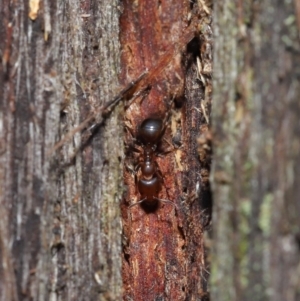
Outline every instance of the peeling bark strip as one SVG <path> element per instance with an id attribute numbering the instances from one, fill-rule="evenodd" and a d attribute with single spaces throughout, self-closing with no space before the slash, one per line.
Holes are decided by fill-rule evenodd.
<path id="1" fill-rule="evenodd" d="M 210 26 L 210 9 L 199 2 L 199 8 L 187 1 L 141 1 L 137 2 L 126 0 L 123 4 L 123 12 L 120 21 L 122 55 L 121 60 L 122 67 L 121 80 L 124 84 L 136 78 L 148 68 L 150 74 L 147 85 L 129 102 L 125 116 L 125 137 L 126 155 L 124 171 L 125 184 L 127 189 L 122 207 L 124 223 L 124 253 L 123 266 L 124 300 L 206 300 L 206 273 L 204 258 L 203 229 L 203 209 L 210 207 L 209 185 L 203 179 L 203 175 L 208 172 L 210 159 L 204 156 L 203 162 L 199 160 L 196 138 L 206 129 L 209 116 L 210 98 L 210 73 L 204 74 L 204 54 L 209 43 L 205 42 L 203 30 Z M 138 167 L 143 149 L 137 135 L 138 128 L 142 121 L 150 117 L 155 117 L 163 120 L 165 124 L 165 132 L 157 147 L 155 158 L 158 172 L 162 178 L 158 198 L 175 203 L 176 207 L 161 201 L 155 209 L 142 205 L 133 206 L 128 212 L 128 206 L 141 200 L 136 181 L 141 175 L 141 171 Z M 195 34 L 195 22 L 201 30 L 186 51 L 186 45 Z"/>

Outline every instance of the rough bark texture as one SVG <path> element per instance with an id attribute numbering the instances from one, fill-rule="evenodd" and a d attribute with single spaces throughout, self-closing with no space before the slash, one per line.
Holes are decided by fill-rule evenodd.
<path id="1" fill-rule="evenodd" d="M 205 30 L 211 26 L 210 9 L 199 2 L 199 6 L 193 5 L 188 1 L 124 1 L 121 22 L 122 68 L 121 79 L 124 83 L 136 78 L 148 68 L 149 72 L 143 80 L 137 95 L 133 95 L 132 101 L 128 104 L 125 115 L 126 137 L 126 155 L 124 171 L 124 179 L 127 190 L 124 196 L 123 212 L 124 224 L 124 257 L 123 264 L 124 300 L 206 300 L 207 294 L 203 236 L 204 227 L 203 210 L 211 205 L 207 180 L 210 158 L 204 158 L 205 163 L 200 161 L 197 148 L 197 138 L 206 130 L 205 126 L 208 121 L 204 116 L 202 109 L 209 111 L 211 85 L 207 84 L 207 92 L 203 82 L 197 78 L 200 71 L 203 80 L 211 75 L 203 71 L 204 45 L 204 33 L 210 36 Z M 145 145 L 138 141 L 138 128 L 142 121 L 150 116 L 164 120 L 165 130 L 163 137 L 158 143 L 154 160 L 158 171 L 153 175 L 161 179 L 161 188 L 157 198 L 170 201 L 175 205 L 161 201 L 151 207 L 144 204 L 139 204 L 128 209 L 129 205 L 141 201 L 141 196 L 136 184 L 143 175 L 140 167 Z M 198 58 L 199 63 L 198 68 L 196 62 Z M 201 178 L 206 173 L 206 178 Z"/>
<path id="2" fill-rule="evenodd" d="M 55 143 L 67 132 L 87 117 L 87 112 L 107 101 L 118 91 L 119 58 L 118 27 L 119 10 L 117 1 L 30 1 L 31 4 L 40 4 L 36 12 L 33 6 L 29 7 L 29 1 L 15 1 L 3 0 L 0 5 L 0 47 L 1 51 L 0 80 L 1 105 L 0 208 L 0 300 L 121 300 L 121 224 L 119 214 L 119 203 L 121 195 L 123 138 L 117 111 L 111 115 L 105 124 L 76 156 L 72 158 L 74 151 L 81 144 L 81 132 L 76 133 L 71 143 L 67 142 L 55 153 L 51 152 Z"/>
<path id="3" fill-rule="evenodd" d="M 300 300 L 300 280 L 299 268 L 300 250 L 299 246 L 300 224 L 299 216 L 300 208 L 300 190 L 299 180 L 300 172 L 299 149 L 300 84 L 299 1 L 237 1 L 215 1 L 214 14 L 215 49 L 214 54 L 214 94 L 213 121 L 214 153 L 213 176 L 214 210 L 213 218 L 214 232 L 213 265 L 211 283 L 213 301 L 253 300 L 292 301 Z"/>

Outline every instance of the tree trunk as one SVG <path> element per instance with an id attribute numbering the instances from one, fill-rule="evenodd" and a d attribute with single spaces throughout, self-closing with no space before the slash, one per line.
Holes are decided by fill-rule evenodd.
<path id="1" fill-rule="evenodd" d="M 207 300 L 207 274 L 203 233 L 205 226 L 209 219 L 211 202 L 209 191 L 208 174 L 210 163 L 210 155 L 204 156 L 199 160 L 197 138 L 207 132 L 211 95 L 210 67 L 211 63 L 211 10 L 199 2 L 199 6 L 188 1 L 123 1 L 123 12 L 120 23 L 121 27 L 122 66 L 121 79 L 124 84 L 136 78 L 146 70 L 149 70 L 139 85 L 138 93 L 134 94 L 125 111 L 125 138 L 126 154 L 124 170 L 124 181 L 127 188 L 122 208 L 124 225 L 124 253 L 123 266 L 124 300 Z M 162 136 L 153 141 L 146 135 L 140 133 L 139 128 L 150 118 L 160 119 L 163 124 Z M 149 180 L 160 181 L 160 189 L 156 190 L 156 186 L 143 193 L 143 183 Z M 152 172 L 148 175 L 145 161 L 151 164 Z"/>
<path id="2" fill-rule="evenodd" d="M 118 117 L 119 109 L 115 110 L 87 143 L 83 151 L 74 152 L 82 143 L 80 130 L 71 140 L 66 139 L 61 149 L 52 147 L 69 131 L 85 119 L 91 110 L 97 111 L 99 106 L 112 98 L 118 91 L 119 56 L 118 31 L 119 6 L 117 1 L 42 1 L 12 1 L 6 0 L 1 2 L 1 49 L 2 61 L 0 74 L 1 100 L 1 182 L 0 233 L 1 242 L 0 289 L 0 300 L 121 300 L 121 228 L 119 204 L 121 195 L 123 143 L 121 122 Z"/>
<path id="3" fill-rule="evenodd" d="M 300 86 L 299 81 L 300 51 L 299 36 L 300 22 L 299 1 L 227 1 L 215 1 L 214 12 L 214 28 L 215 32 L 214 59 L 213 139 L 214 143 L 213 182 L 214 199 L 212 276 L 211 280 L 212 300 L 244 300 L 278 300 L 293 301 L 300 300 L 299 247 L 300 223 L 299 219 L 300 205 L 300 191 L 299 178 L 300 174 L 299 147 Z"/>
<path id="4" fill-rule="evenodd" d="M 124 1 L 122 9 L 117 1 L 30 1 L 26 2 L 3 0 L 1 4 L 0 47 L 1 138 L 0 151 L 0 300 L 203 300 L 207 300 L 207 265 L 203 235 L 210 218 L 211 202 L 209 178 L 211 139 L 215 143 L 212 181 L 214 196 L 212 272 L 211 283 L 211 300 L 275 300 L 296 301 L 300 299 L 299 249 L 300 225 L 299 219 L 300 203 L 299 117 L 300 113 L 299 57 L 300 1 L 214 1 L 214 98 L 212 135 L 209 130 L 211 93 L 211 8 L 208 1 L 161 1 L 156 3 Z M 165 131 L 155 153 L 155 176 L 161 179 L 160 200 L 154 209 L 141 204 L 128 209 L 129 205 L 142 200 L 137 184 L 143 175 L 140 166 L 145 148 L 137 139 L 138 127 L 143 120 L 155 116 L 164 120 Z M 122 105 L 117 106 L 103 121 L 102 106 L 119 92 L 118 77 L 120 71 L 122 86 L 144 73 L 144 77 L 130 91 L 124 114 Z M 119 47 L 119 15 L 121 11 L 121 43 Z M 125 151 L 123 147 L 123 115 L 125 119 Z M 120 207 L 121 199 L 124 228 L 122 236 Z M 121 276 L 122 256 L 124 291 Z M 101 125 L 92 128 L 93 122 Z"/>
<path id="5" fill-rule="evenodd" d="M 0 242 L 1 249 L 0 282 L 1 300 L 122 300 L 121 264 L 123 239 L 123 258 L 124 298 L 139 300 L 207 300 L 207 274 L 203 234 L 210 217 L 211 200 L 208 179 L 210 165 L 209 140 L 207 140 L 211 94 L 211 9 L 201 0 L 198 5 L 186 1 L 150 3 L 141 1 L 138 13 L 134 9 L 135 2 L 123 2 L 122 29 L 122 67 L 121 78 L 123 87 L 143 73 L 140 82 L 130 88 L 126 98 L 134 97 L 126 104 L 125 125 L 126 135 L 125 139 L 126 153 L 123 149 L 122 105 L 115 107 L 112 114 L 107 104 L 118 91 L 119 57 L 119 13 L 121 9 L 116 1 L 82 1 L 46 2 L 33 1 L 22 2 L 5 0 L 1 5 L 1 48 L 2 62 L 0 71 L 1 91 L 1 173 Z M 164 138 L 157 142 L 157 149 L 151 163 L 155 164 L 154 177 L 159 178 L 158 206 L 149 210 L 141 205 L 128 210 L 128 204 L 139 201 L 141 196 L 134 178 L 143 176 L 138 160 L 142 156 L 133 154 L 139 123 L 154 114 L 164 120 Z M 125 228 L 121 237 L 120 201 L 123 194 L 123 161 L 125 155 L 124 173 L 126 189 L 122 208 Z M 202 134 L 201 154 L 199 159 L 197 139 Z M 138 19 L 143 22 L 135 22 L 133 32 L 125 27 Z M 138 174 L 127 172 L 132 165 Z M 142 153 L 144 146 L 135 145 Z M 132 57 L 126 55 L 129 49 Z M 136 46 L 141 47 L 136 54 Z"/>

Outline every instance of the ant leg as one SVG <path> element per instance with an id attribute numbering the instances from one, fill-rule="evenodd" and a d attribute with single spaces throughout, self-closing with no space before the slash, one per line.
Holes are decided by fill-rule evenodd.
<path id="1" fill-rule="evenodd" d="M 128 140 L 130 140 L 129 146 L 128 144 L 126 147 L 127 151 L 134 152 L 139 154 L 143 152 L 143 150 L 141 146 L 139 144 L 136 138 L 135 139 L 136 134 L 131 126 L 125 121 L 124 127 L 128 134 Z"/>
<path id="2" fill-rule="evenodd" d="M 171 142 L 164 138 L 163 140 L 170 146 L 168 148 L 161 151 L 157 154 L 157 157 L 161 157 L 161 158 L 170 153 L 174 152 L 176 149 Z"/>
<path id="3" fill-rule="evenodd" d="M 159 168 L 159 166 L 156 161 L 155 163 L 157 168 L 157 169 L 156 173 L 159 178 L 162 183 L 163 181 L 163 183 L 165 187 L 166 189 L 166 187 L 163 175 Z M 161 199 L 160 199 L 156 197 L 153 198 L 155 199 L 162 202 L 166 203 L 170 203 L 171 204 L 175 207 L 177 212 L 178 212 L 178 209 L 175 203 L 169 200 Z"/>
<path id="4" fill-rule="evenodd" d="M 164 199 L 160 199 L 155 197 L 153 198 L 161 202 L 166 203 L 173 205 L 177 212 L 178 214 L 178 209 L 175 203 L 169 200 Z"/>
<path id="5" fill-rule="evenodd" d="M 131 237 L 131 220 L 130 209 L 134 206 L 140 204 L 147 199 L 145 198 L 143 199 L 142 200 L 130 205 L 127 210 L 129 223 L 130 235 Z"/>
<path id="6" fill-rule="evenodd" d="M 140 204 L 146 200 L 146 198 L 143 199 L 135 203 L 130 205 L 128 208 L 128 210 L 132 208 L 134 206 Z"/>

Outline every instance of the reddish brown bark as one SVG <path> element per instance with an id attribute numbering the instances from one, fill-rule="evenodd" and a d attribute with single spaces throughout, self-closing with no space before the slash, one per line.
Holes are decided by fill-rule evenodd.
<path id="1" fill-rule="evenodd" d="M 122 67 L 121 82 L 126 83 L 135 78 L 148 69 L 149 73 L 144 79 L 138 96 L 133 98 L 127 108 L 125 117 L 127 149 L 124 172 L 125 184 L 127 189 L 122 210 L 124 219 L 126 243 L 124 249 L 123 271 L 124 291 L 124 298 L 136 300 L 183 300 L 203 297 L 202 273 L 204 266 L 203 227 L 201 223 L 202 197 L 197 190 L 197 185 L 201 185 L 199 178 L 201 165 L 197 155 L 196 139 L 200 134 L 200 126 L 204 122 L 203 114 L 199 112 L 202 95 L 206 94 L 203 85 L 196 82 L 195 52 L 200 56 L 199 37 L 192 47 L 190 62 L 182 51 L 195 34 L 195 25 L 200 22 L 204 12 L 202 6 L 190 21 L 188 16 L 192 11 L 189 1 L 164 1 L 158 2 L 146 1 L 134 2 L 125 0 L 121 20 Z M 144 119 L 150 117 L 157 117 L 165 120 L 166 128 L 163 138 L 159 144 L 155 160 L 162 177 L 162 187 L 158 198 L 172 201 L 177 206 L 159 202 L 157 207 L 151 209 L 139 205 L 132 207 L 129 212 L 127 206 L 141 200 L 135 180 L 141 175 L 139 170 L 136 176 L 134 170 L 140 160 L 142 149 L 136 144 L 137 128 Z M 192 71 L 191 64 L 195 67 L 189 82 L 199 86 L 199 91 L 194 95 L 187 93 L 187 98 L 192 97 L 197 104 L 193 113 L 191 103 L 185 103 L 184 95 L 186 74 L 185 65 Z M 196 116 L 197 122 L 190 125 L 191 116 Z M 194 125 L 195 133 L 189 131 Z M 174 149 L 175 144 L 182 147 Z M 137 146 L 141 152 L 136 152 Z"/>

